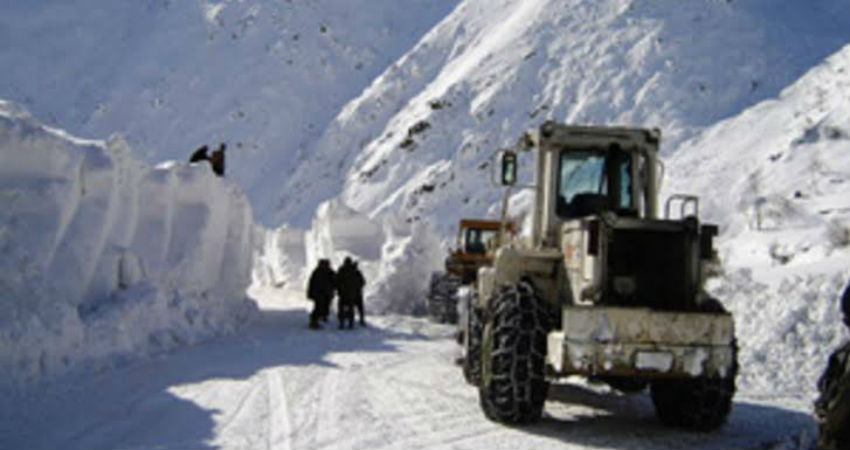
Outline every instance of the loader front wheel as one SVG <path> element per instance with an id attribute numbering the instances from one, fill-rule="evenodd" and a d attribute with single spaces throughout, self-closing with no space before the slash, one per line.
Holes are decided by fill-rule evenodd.
<path id="1" fill-rule="evenodd" d="M 479 393 L 480 404 L 486 416 L 493 421 L 509 424 L 520 424 L 536 422 L 540 419 L 549 386 L 544 374 L 547 334 L 553 326 L 552 316 L 529 282 L 522 281 L 516 284 L 502 287 L 491 300 L 488 306 L 488 319 L 483 337 L 482 378 Z"/>
<path id="2" fill-rule="evenodd" d="M 737 355 L 738 351 L 737 341 L 733 339 L 731 344 L 732 356 L 731 370 L 723 376 L 702 377 L 686 379 L 660 380 L 652 382 L 650 391 L 657 417 L 667 425 L 700 431 L 712 431 L 723 425 L 731 411 L 733 397 L 736 389 L 735 379 L 738 371 Z M 725 313 L 725 309 L 719 301 L 712 299 L 703 304 L 700 309 L 704 312 Z"/>
<path id="3" fill-rule="evenodd" d="M 458 295 L 457 291 L 461 284 L 461 278 L 451 273 L 439 272 L 432 273 L 427 301 L 427 305 L 428 313 L 432 321 L 438 323 L 455 324 L 458 320 L 457 308 L 458 300 Z"/>

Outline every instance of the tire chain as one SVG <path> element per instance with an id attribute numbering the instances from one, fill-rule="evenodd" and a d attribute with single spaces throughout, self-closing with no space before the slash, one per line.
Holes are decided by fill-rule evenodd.
<path id="1" fill-rule="evenodd" d="M 545 378 L 546 336 L 553 324 L 551 314 L 536 294 L 530 283 L 522 281 L 515 285 L 502 287 L 490 303 L 492 326 L 492 350 L 489 363 L 489 373 L 484 385 L 479 388 L 481 405 L 487 417 L 494 421 L 513 424 L 530 423 L 539 420 L 548 390 L 548 383 Z"/>

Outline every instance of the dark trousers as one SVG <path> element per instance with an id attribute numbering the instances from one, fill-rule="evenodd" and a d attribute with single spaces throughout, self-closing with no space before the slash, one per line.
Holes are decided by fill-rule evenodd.
<path id="1" fill-rule="evenodd" d="M 364 304 L 362 296 L 357 296 L 353 301 L 353 305 L 357 311 L 359 316 L 359 320 L 361 324 L 365 324 L 364 309 Z M 353 310 L 352 312 L 352 321 L 353 319 Z"/>
<path id="2" fill-rule="evenodd" d="M 310 327 L 317 328 L 320 320 L 326 321 L 329 314 L 329 311 L 331 299 L 330 298 L 326 299 L 325 298 L 312 300 L 314 301 L 313 309 L 310 314 Z"/>
<path id="3" fill-rule="evenodd" d="M 354 313 L 354 306 L 353 302 L 349 299 L 345 299 L 341 297 L 338 304 L 338 315 L 339 327 L 343 329 L 346 325 L 350 328 L 353 327 Z"/>

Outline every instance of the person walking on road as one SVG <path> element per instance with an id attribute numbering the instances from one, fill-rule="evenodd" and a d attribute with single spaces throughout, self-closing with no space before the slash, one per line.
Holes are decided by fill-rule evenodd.
<path id="1" fill-rule="evenodd" d="M 338 311 L 339 328 L 353 328 L 354 316 L 354 308 L 359 304 L 359 308 L 361 312 L 361 324 L 365 324 L 362 311 L 362 289 L 365 284 L 365 280 L 357 265 L 350 257 L 346 257 L 337 275 L 337 284 L 339 296 Z"/>
<path id="2" fill-rule="evenodd" d="M 307 297 L 314 302 L 314 306 L 310 315 L 309 328 L 316 329 L 320 328 L 319 321 L 326 320 L 329 313 L 330 305 L 336 290 L 336 275 L 332 268 L 328 259 L 320 259 L 309 280 L 308 285 Z"/>
<path id="3" fill-rule="evenodd" d="M 364 312 L 363 288 L 365 285 L 365 279 L 358 267 L 358 262 L 353 260 L 353 269 L 359 284 L 353 299 L 353 305 L 359 316 L 359 322 L 361 326 L 366 326 Z"/>

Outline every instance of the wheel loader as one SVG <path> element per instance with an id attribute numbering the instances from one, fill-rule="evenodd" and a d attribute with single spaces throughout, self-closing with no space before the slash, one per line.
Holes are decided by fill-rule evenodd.
<path id="1" fill-rule="evenodd" d="M 445 259 L 445 270 L 433 273 L 431 277 L 427 302 L 428 313 L 431 320 L 440 323 L 458 323 L 458 289 L 462 286 L 469 286 L 475 282 L 479 268 L 492 264 L 492 250 L 497 247 L 502 229 L 502 222 L 498 220 L 470 219 L 460 219 L 455 247 Z M 512 234 L 514 230 L 513 224 L 508 223 L 505 231 Z"/>
<path id="2" fill-rule="evenodd" d="M 477 293 L 467 314 L 464 374 L 478 389 L 481 408 L 488 419 L 505 424 L 531 423 L 540 419 L 550 384 L 578 375 L 628 393 L 648 389 L 658 417 L 664 424 L 707 432 L 723 425 L 731 409 L 737 371 L 737 350 L 732 316 L 703 289 L 704 279 L 718 264 L 713 242 L 719 227 L 699 222 L 699 198 L 677 194 L 669 198 L 660 214 L 659 187 L 663 166 L 658 157 L 660 133 L 657 129 L 565 125 L 549 121 L 523 135 L 514 147 L 501 152 L 501 183 L 511 189 L 534 189 L 531 239 L 501 242 L 491 265 L 478 270 Z M 520 152 L 532 152 L 536 160 L 534 184 L 527 186 L 517 185 L 517 169 Z"/>

